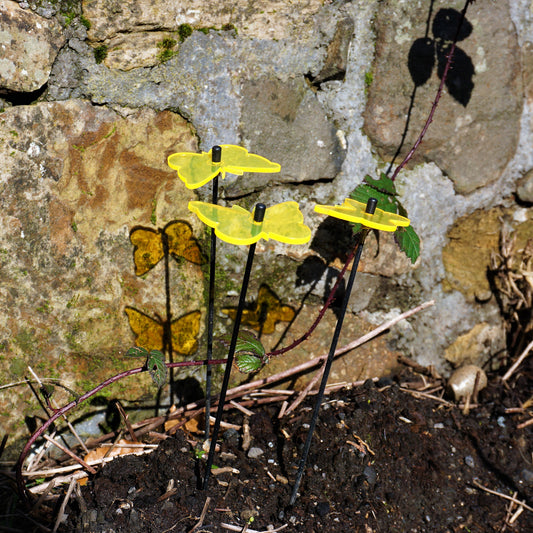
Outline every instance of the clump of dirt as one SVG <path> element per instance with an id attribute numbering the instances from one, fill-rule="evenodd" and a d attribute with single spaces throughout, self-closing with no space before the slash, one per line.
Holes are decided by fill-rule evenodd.
<path id="1" fill-rule="evenodd" d="M 203 476 L 204 460 L 197 457 L 183 432 L 163 441 L 151 455 L 119 457 L 107 465 L 82 488 L 82 497 L 72 499 L 63 531 L 82 533 L 132 533 L 257 531 L 314 532 L 334 531 L 345 532 L 529 532 L 531 514 L 527 509 L 512 518 L 518 506 L 482 487 L 533 505 L 532 425 L 517 426 L 525 420 L 524 413 L 508 413 L 505 408 L 516 408 L 531 395 L 532 365 L 515 380 L 512 388 L 496 381 L 480 394 L 479 404 L 467 416 L 455 407 L 410 393 L 391 381 L 375 385 L 369 381 L 363 386 L 329 395 L 322 406 L 298 500 L 292 508 L 287 507 L 312 408 L 313 396 L 289 417 L 278 419 L 279 404 L 254 408 L 252 417 L 233 410 L 224 419 L 236 427 L 225 430 L 208 491 L 197 488 Z"/>

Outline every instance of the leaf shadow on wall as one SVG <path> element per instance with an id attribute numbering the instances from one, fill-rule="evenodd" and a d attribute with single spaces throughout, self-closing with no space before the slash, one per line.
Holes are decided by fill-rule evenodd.
<path id="1" fill-rule="evenodd" d="M 355 236 L 352 226 L 347 222 L 332 217 L 328 217 L 319 225 L 311 242 L 310 247 L 317 255 L 306 258 L 297 269 L 296 287 L 309 285 L 309 289 L 304 296 L 297 314 L 302 309 L 305 302 L 315 289 L 319 282 L 324 278 L 324 288 L 322 296 L 323 303 L 325 303 L 338 278 L 340 271 L 331 265 L 338 260 L 341 264 L 345 263 L 355 243 Z M 340 284 L 330 308 L 339 319 L 340 308 L 345 294 L 345 283 L 344 278 Z"/>
<path id="2" fill-rule="evenodd" d="M 469 37 L 474 27 L 465 17 L 460 27 L 461 13 L 453 8 L 443 8 L 438 11 L 431 22 L 434 0 L 430 4 L 424 37 L 417 38 L 412 44 L 408 56 L 407 64 L 414 86 L 411 96 L 405 126 L 400 143 L 385 174 L 390 175 L 392 168 L 404 145 L 408 130 L 415 101 L 417 89 L 429 80 L 437 63 L 437 77 L 442 80 L 449 53 L 450 53 L 453 41 L 457 34 L 457 43 Z M 449 93 L 457 102 L 466 107 L 470 101 L 474 87 L 473 79 L 475 72 L 473 63 L 469 56 L 457 45 L 454 51 L 451 65 L 445 81 L 445 85 Z M 431 29 L 432 37 L 429 36 Z"/>

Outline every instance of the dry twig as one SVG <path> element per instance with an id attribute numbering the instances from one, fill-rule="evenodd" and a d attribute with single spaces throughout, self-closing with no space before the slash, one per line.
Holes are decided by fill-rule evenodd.
<path id="1" fill-rule="evenodd" d="M 516 370 L 531 351 L 533 348 L 533 341 L 531 341 L 520 355 L 515 362 L 509 369 L 505 374 L 502 379 L 503 382 L 507 381 Z"/>
<path id="2" fill-rule="evenodd" d="M 270 529 L 263 531 L 259 531 L 247 528 L 246 530 L 247 533 L 275 533 L 279 531 L 281 531 L 287 527 L 288 527 L 288 524 L 286 524 L 274 529 Z M 224 528 L 231 531 L 236 531 L 240 533 L 244 530 L 241 526 L 236 526 L 231 524 L 221 523 L 220 525 Z"/>
<path id="3" fill-rule="evenodd" d="M 206 499 L 203 509 L 199 518 L 199 520 L 196 524 L 189 532 L 189 533 L 193 533 L 199 529 L 202 525 L 208 508 L 210 504 L 211 498 L 208 496 Z"/>
<path id="4" fill-rule="evenodd" d="M 524 502 L 520 501 L 515 498 L 498 492 L 485 487 L 475 480 L 471 482 L 477 487 L 486 492 L 502 498 L 514 502 L 514 503 L 523 507 L 533 513 L 533 508 L 529 506 Z"/>

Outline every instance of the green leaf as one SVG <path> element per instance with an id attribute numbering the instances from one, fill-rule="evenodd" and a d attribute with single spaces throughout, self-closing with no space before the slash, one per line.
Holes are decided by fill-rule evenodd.
<path id="1" fill-rule="evenodd" d="M 148 355 L 147 363 L 146 364 L 149 373 L 153 380 L 156 385 L 160 388 L 166 383 L 167 373 L 167 368 L 165 362 L 165 357 L 163 353 L 157 350 L 152 350 Z"/>
<path id="2" fill-rule="evenodd" d="M 372 187 L 386 193 L 390 195 L 396 196 L 397 194 L 396 188 L 394 183 L 385 173 L 381 173 L 379 179 L 375 180 L 370 176 L 366 174 L 364 181 Z"/>
<path id="3" fill-rule="evenodd" d="M 245 373 L 252 373 L 258 371 L 263 365 L 263 359 L 251 354 L 239 353 L 235 357 L 236 364 L 240 372 Z"/>
<path id="4" fill-rule="evenodd" d="M 378 202 L 377 208 L 387 212 L 397 213 L 397 201 L 395 196 L 382 192 L 375 188 L 365 183 L 358 186 L 350 195 L 351 198 L 359 202 L 366 204 L 369 198 L 374 197 Z"/>
<path id="5" fill-rule="evenodd" d="M 411 225 L 406 228 L 402 227 L 397 229 L 395 233 L 395 236 L 400 248 L 410 259 L 412 263 L 415 263 L 420 254 L 420 240 L 416 232 Z"/>
<path id="6" fill-rule="evenodd" d="M 242 352 L 257 356 L 262 359 L 265 354 L 265 349 L 260 341 L 256 337 L 254 334 L 248 331 L 239 331 L 236 347 L 236 353 Z"/>
<path id="7" fill-rule="evenodd" d="M 142 347 L 136 347 L 138 346 L 128 349 L 125 355 L 128 357 L 139 357 L 146 358 L 148 355 L 148 350 Z"/>

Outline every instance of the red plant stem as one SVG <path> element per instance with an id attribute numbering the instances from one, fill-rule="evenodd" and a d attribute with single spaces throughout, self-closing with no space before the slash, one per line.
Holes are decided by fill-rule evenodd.
<path id="1" fill-rule="evenodd" d="M 452 63 L 452 58 L 455 50 L 458 37 L 463 21 L 464 21 L 469 4 L 476 0 L 466 0 L 465 4 L 461 13 L 456 33 L 449 52 L 447 56 L 447 60 L 443 74 L 437 92 L 435 99 L 428 117 L 415 143 L 404 159 L 395 170 L 391 177 L 393 182 L 399 173 L 413 156 L 421 143 L 433 119 L 434 114 L 440 100 L 447 76 Z"/>
<path id="2" fill-rule="evenodd" d="M 359 233 L 359 237 L 356 244 L 350 253 L 343 267 L 338 276 L 334 286 L 330 292 L 325 303 L 311 327 L 303 335 L 288 346 L 284 348 L 267 353 L 266 357 L 276 356 L 281 355 L 293 349 L 308 338 L 316 328 L 323 317 L 326 311 L 333 301 L 339 286 L 349 265 L 353 259 L 361 243 L 361 233 Z"/>
<path id="3" fill-rule="evenodd" d="M 26 492 L 22 472 L 23 464 L 32 446 L 36 441 L 50 426 L 55 420 L 111 384 L 127 377 L 147 371 L 148 367 L 144 366 L 122 372 L 104 381 L 91 390 L 59 409 L 55 410 L 54 414 L 39 428 L 32 434 L 22 451 L 17 462 L 16 471 L 16 475 L 18 490 L 21 497 L 29 504 L 29 499 Z M 174 363 L 166 363 L 166 368 L 174 368 L 178 367 L 210 365 L 225 364 L 227 359 L 214 360 L 186 361 Z"/>

